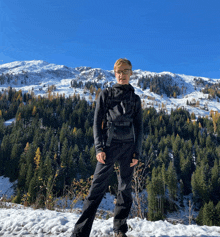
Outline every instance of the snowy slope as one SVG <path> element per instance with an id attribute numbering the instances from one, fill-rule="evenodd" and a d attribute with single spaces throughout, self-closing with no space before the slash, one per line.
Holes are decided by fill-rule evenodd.
<path id="1" fill-rule="evenodd" d="M 71 213 L 65 212 L 60 212 L 45 210 L 34 210 L 30 208 L 15 208 L 11 209 L 0 209 L 0 235 L 5 237 L 16 236 L 23 236 L 32 237 L 36 236 L 40 237 L 47 236 L 63 236 L 67 237 L 70 236 L 76 222 L 79 217 L 79 214 L 75 212 Z M 146 220 L 142 220 L 137 218 L 127 220 L 130 228 L 127 234 L 137 237 L 164 236 L 162 237 L 175 236 L 187 237 L 198 236 L 202 237 L 209 236 L 215 237 L 220 236 L 220 227 L 212 227 L 192 225 L 184 225 L 180 224 L 174 225 L 164 221 L 151 222 Z M 113 218 L 106 220 L 97 218 L 94 222 L 90 237 L 107 237 L 112 236 L 113 232 L 112 222 L 113 224 Z"/>
<path id="2" fill-rule="evenodd" d="M 13 184 L 11 182 L 10 184 L 9 178 L 6 178 L 2 176 L 0 176 L 0 199 L 2 196 L 6 196 L 9 197 L 14 194 L 13 188 Z"/>
<path id="3" fill-rule="evenodd" d="M 19 61 L 0 65 L 0 89 L 4 89 L 9 86 L 25 92 L 29 92 L 33 91 L 35 95 L 46 95 L 48 90 L 48 86 L 55 85 L 56 89 L 52 92 L 55 94 L 65 94 L 65 96 L 73 95 L 75 93 L 88 100 L 90 95 L 89 91 L 84 89 L 84 85 L 90 82 L 95 83 L 101 88 L 112 85 L 115 81 L 113 70 L 103 70 L 98 68 L 82 67 L 72 68 L 61 65 L 50 64 L 44 61 L 38 60 L 31 61 Z M 176 74 L 169 72 L 165 72 L 157 73 L 145 71 L 139 69 L 134 71 L 130 81 L 131 85 L 134 86 L 136 93 L 139 94 L 145 106 L 154 106 L 157 110 L 161 109 L 162 105 L 165 105 L 165 108 L 168 112 L 172 109 L 183 107 L 187 109 L 190 113 L 194 112 L 198 117 L 198 115 L 202 116 L 209 115 L 211 110 L 220 112 L 220 105 L 217 99 L 208 99 L 208 94 L 205 94 L 199 91 L 204 88 L 207 83 L 212 84 L 219 83 L 220 79 L 214 79 Z M 178 98 L 168 97 L 164 94 L 163 96 L 150 92 L 150 88 L 139 87 L 138 80 L 142 78 L 152 77 L 155 76 L 162 77 L 166 76 L 171 84 L 179 87 L 182 91 Z M 187 102 L 199 102 L 199 107 L 194 107 L 187 105 Z M 82 88 L 77 87 L 71 87 L 71 82 L 79 83 L 83 84 Z M 199 79 L 202 83 L 196 83 Z M 92 96 L 94 101 L 95 95 Z"/>
<path id="4" fill-rule="evenodd" d="M 6 206 L 0 209 L 0 236 L 9 237 L 15 236 L 24 237 L 44 237 L 48 236 L 53 237 L 58 236 L 69 237 L 73 231 L 74 225 L 79 217 L 82 206 L 81 202 L 76 208 L 71 211 L 66 209 L 61 212 L 57 211 L 44 210 L 40 209 L 35 210 L 32 208 L 27 208 L 21 205 L 17 205 L 9 203 L 2 203 L 0 200 L 0 206 Z M 178 237 L 194 237 L 198 236 L 202 237 L 209 236 L 215 237 L 220 236 L 220 227 L 211 226 L 213 227 L 193 225 L 186 225 L 180 224 L 174 225 L 166 221 L 161 221 L 151 222 L 144 219 L 134 218 L 128 220 L 129 229 L 128 234 L 137 237 Z M 94 222 L 90 237 L 108 237 L 113 235 L 113 219 L 112 217 L 108 219 L 104 218 L 96 218 Z M 113 204 L 114 196 L 107 194 L 100 205 L 100 209 L 109 211 L 113 211 L 114 206 Z M 11 184 L 7 178 L 0 177 L 0 196 L 7 193 L 8 194 L 12 193 Z"/>

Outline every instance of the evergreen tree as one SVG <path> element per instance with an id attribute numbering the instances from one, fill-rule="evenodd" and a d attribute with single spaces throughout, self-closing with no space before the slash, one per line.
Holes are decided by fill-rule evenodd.
<path id="1" fill-rule="evenodd" d="M 197 167 L 195 171 L 192 176 L 192 182 L 191 180 L 194 202 L 197 203 L 199 205 L 208 201 L 209 199 L 209 192 L 207 182 L 206 170 L 208 170 L 209 169 L 207 165 L 205 166 L 202 162 L 201 166 L 197 166 Z"/>
<path id="2" fill-rule="evenodd" d="M 219 201 L 215 208 L 216 214 L 216 225 L 219 226 L 220 226 L 220 201 Z"/>
<path id="3" fill-rule="evenodd" d="M 203 211 L 204 207 L 201 207 L 199 210 L 198 216 L 196 218 L 196 223 L 199 225 L 203 225 Z"/>
<path id="4" fill-rule="evenodd" d="M 180 176 L 183 182 L 184 188 L 184 194 L 187 195 L 191 192 L 191 178 L 192 170 L 191 165 L 192 165 L 190 156 L 187 156 L 187 154 L 184 154 L 184 153 L 181 149 L 180 154 L 180 162 L 181 174 Z"/>
<path id="5" fill-rule="evenodd" d="M 80 152 L 78 167 L 80 172 L 81 178 L 86 178 L 87 177 L 87 173 L 86 164 L 83 158 L 83 154 L 81 153 Z"/>
<path id="6" fill-rule="evenodd" d="M 158 220 L 162 218 L 163 219 L 164 212 L 165 194 L 163 179 L 161 170 L 160 166 L 157 170 L 154 166 L 152 173 L 152 178 L 151 182 L 147 185 L 147 189 L 149 187 L 148 191 L 150 192 L 150 196 L 148 192 L 148 211 L 149 209 L 148 215 L 151 220 Z M 150 208 L 149 206 L 150 203 Z"/>
<path id="7" fill-rule="evenodd" d="M 169 199 L 170 203 L 171 209 L 173 208 L 173 203 L 176 199 L 177 195 L 177 175 L 174 167 L 172 162 L 170 162 L 167 172 L 167 176 L 166 174 L 167 180 L 167 186 L 169 193 L 170 201 Z"/>
<path id="8" fill-rule="evenodd" d="M 44 157 L 48 150 L 49 151 L 50 151 L 49 147 L 50 147 L 52 135 L 53 135 L 53 132 L 51 128 L 50 128 L 46 131 L 44 139 L 44 144 L 42 152 L 42 153 Z"/>
<path id="9" fill-rule="evenodd" d="M 163 159 L 164 163 L 167 168 L 170 161 L 169 153 L 168 148 L 166 145 L 163 156 Z"/>
<path id="10" fill-rule="evenodd" d="M 44 164 L 44 179 L 47 180 L 54 172 L 54 170 L 52 164 L 53 163 L 51 157 L 52 156 L 50 152 L 48 152 L 45 159 Z"/>
<path id="11" fill-rule="evenodd" d="M 28 149 L 26 153 L 26 162 L 28 167 L 29 165 L 30 164 L 34 165 L 34 158 L 36 154 L 36 150 L 34 146 L 31 144 Z"/>
<path id="12" fill-rule="evenodd" d="M 68 141 L 66 137 L 65 140 L 64 140 L 61 152 L 60 161 L 61 159 L 61 167 L 64 168 L 68 167 L 69 163 L 68 150 L 69 150 Z"/>
<path id="13" fill-rule="evenodd" d="M 214 223 L 215 216 L 215 212 L 214 205 L 212 201 L 211 201 L 207 204 L 206 202 L 203 209 L 203 225 L 205 225 L 212 226 Z"/>
<path id="14" fill-rule="evenodd" d="M 76 170 L 77 166 L 73 159 L 72 160 L 73 156 L 73 147 L 71 146 L 68 152 L 68 163 L 69 161 L 68 165 L 67 174 L 66 182 L 69 186 L 71 184 L 73 179 L 74 179 L 75 176 L 76 178 Z"/>
<path id="15" fill-rule="evenodd" d="M 76 143 L 80 149 L 81 150 L 84 148 L 85 144 L 84 140 L 84 136 L 81 128 L 80 127 L 77 131 L 76 138 Z"/>
<path id="16" fill-rule="evenodd" d="M 23 194 L 25 187 L 26 179 L 27 171 L 27 167 L 25 163 L 22 163 L 20 166 L 18 180 L 18 188 L 20 192 L 20 193 L 22 192 Z"/>
<path id="17" fill-rule="evenodd" d="M 162 181 L 164 193 L 165 195 L 166 187 L 167 180 L 166 171 L 165 165 L 163 162 L 161 172 L 162 177 Z"/>
<path id="18" fill-rule="evenodd" d="M 18 177 L 19 170 L 18 169 L 19 159 L 22 149 L 21 144 L 14 143 L 14 145 L 12 147 L 11 153 L 10 160 L 8 164 L 8 167 L 6 168 L 9 168 L 8 172 L 7 172 L 9 176 L 11 181 L 15 181 Z"/>
<path id="19" fill-rule="evenodd" d="M 90 153 L 89 149 L 87 144 L 83 153 L 83 159 L 86 165 L 86 168 L 89 175 L 91 172 L 91 164 Z"/>
<path id="20" fill-rule="evenodd" d="M 92 127 L 89 127 L 86 131 L 85 138 L 86 142 L 86 145 L 91 146 L 92 145 L 94 140 L 93 135 L 93 131 Z"/>
<path id="21" fill-rule="evenodd" d="M 68 124 L 67 123 L 63 123 L 62 126 L 60 133 L 60 140 L 61 144 L 63 144 L 65 139 L 68 137 L 68 129 L 69 131 Z"/>
<path id="22" fill-rule="evenodd" d="M 157 220 L 156 216 L 155 215 L 155 207 L 157 206 L 156 195 L 154 191 L 152 182 L 149 182 L 148 180 L 147 189 L 148 197 L 147 195 L 148 203 L 148 220 L 153 221 Z"/>
<path id="23" fill-rule="evenodd" d="M 51 153 L 54 157 L 55 153 L 58 157 L 58 140 L 57 136 L 53 135 L 52 135 L 49 147 L 49 151 L 51 151 Z"/>
<path id="24" fill-rule="evenodd" d="M 180 154 L 179 154 L 181 146 L 181 140 L 179 136 L 180 135 L 177 135 L 175 140 L 173 144 L 173 152 L 174 166 L 176 170 L 177 174 L 180 174 Z"/>
<path id="25" fill-rule="evenodd" d="M 37 193 L 37 180 L 36 176 L 33 176 L 29 184 L 28 191 L 28 202 L 31 204 L 35 201 Z"/>
<path id="26" fill-rule="evenodd" d="M 28 190 L 30 183 L 30 182 L 33 177 L 33 167 L 31 163 L 30 163 L 28 167 L 26 178 L 25 187 L 25 191 L 29 191 Z"/>
<path id="27" fill-rule="evenodd" d="M 79 156 L 79 152 L 80 152 L 79 148 L 77 144 L 74 145 L 74 146 L 72 158 L 74 163 L 78 164 Z"/>
<path id="28" fill-rule="evenodd" d="M 208 135 L 206 139 L 206 148 L 212 148 L 213 147 L 213 143 L 210 135 Z"/>
<path id="29" fill-rule="evenodd" d="M 1 167 L 3 168 L 1 168 L 5 176 L 10 177 L 10 165 L 11 165 L 10 161 L 10 157 L 11 153 L 12 145 L 10 141 L 10 136 L 11 135 L 7 134 L 3 137 L 3 139 L 1 143 L 1 152 L 0 150 L 2 159 Z"/>
<path id="30" fill-rule="evenodd" d="M 216 205 L 220 198 L 220 189 L 219 191 L 220 183 L 220 169 L 219 162 L 216 160 L 215 160 L 213 168 L 211 170 L 210 188 L 210 196 Z"/>

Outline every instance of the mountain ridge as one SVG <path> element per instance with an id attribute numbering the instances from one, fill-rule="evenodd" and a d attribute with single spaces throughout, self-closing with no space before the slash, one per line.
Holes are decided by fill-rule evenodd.
<path id="1" fill-rule="evenodd" d="M 54 87 L 53 93 L 64 94 L 70 96 L 75 93 L 88 100 L 95 100 L 95 94 L 90 92 L 88 86 L 93 86 L 97 91 L 98 87 L 102 89 L 115 83 L 114 70 L 106 70 L 99 68 L 93 68 L 84 66 L 74 68 L 61 65 L 52 64 L 42 60 L 33 60 L 31 61 L 17 61 L 0 65 L 0 88 L 3 90 L 10 86 L 13 88 L 27 92 L 33 91 L 35 95 L 45 96 L 48 92 L 48 88 L 53 85 Z M 130 83 L 135 89 L 136 93 L 141 97 L 143 106 L 153 106 L 158 110 L 165 109 L 169 112 L 173 108 L 185 107 L 190 113 L 194 113 L 198 116 L 204 116 L 209 115 L 210 110 L 220 112 L 219 96 L 210 98 L 209 94 L 202 92 L 206 89 L 214 85 L 218 89 L 220 84 L 220 79 L 212 79 L 204 77 L 199 77 L 182 74 L 177 74 L 165 71 L 160 73 L 145 71 L 138 69 L 133 71 L 133 75 L 131 76 Z"/>

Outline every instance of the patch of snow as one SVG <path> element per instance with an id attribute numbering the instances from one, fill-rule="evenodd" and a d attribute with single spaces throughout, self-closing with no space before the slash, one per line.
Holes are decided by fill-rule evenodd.
<path id="1" fill-rule="evenodd" d="M 5 127 L 6 126 L 8 126 L 14 123 L 15 123 L 16 119 L 14 118 L 11 119 L 4 122 Z"/>
<path id="2" fill-rule="evenodd" d="M 1 176 L 0 177 L 0 199 L 2 196 L 11 197 L 13 194 L 14 196 L 13 182 L 12 184 L 9 180 L 9 178 Z"/>

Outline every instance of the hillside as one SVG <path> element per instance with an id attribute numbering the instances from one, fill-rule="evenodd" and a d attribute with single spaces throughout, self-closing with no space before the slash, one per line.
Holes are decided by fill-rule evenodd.
<path id="1" fill-rule="evenodd" d="M 94 101 L 100 89 L 115 83 L 113 71 L 108 71 L 86 67 L 72 68 L 50 64 L 42 61 L 32 61 L 30 62 L 16 62 L 9 64 L 1 65 L 0 118 L 0 176 L 8 177 L 11 182 L 16 181 L 15 194 L 11 201 L 22 205 L 51 209 L 55 207 L 54 198 L 67 196 L 71 199 L 84 196 L 88 190 L 97 161 L 95 152 L 93 134 Z M 220 176 L 220 144 L 219 80 L 182 75 L 176 75 L 169 72 L 155 73 L 134 70 L 134 74 L 131 79 L 131 83 L 142 99 L 143 111 L 143 141 L 141 161 L 134 173 L 133 188 L 137 191 L 146 190 L 148 195 L 140 200 L 137 192 L 135 198 L 133 216 L 142 218 L 146 217 L 151 221 L 163 220 L 169 217 L 171 213 L 179 213 L 183 208 L 186 198 L 188 209 L 193 205 L 199 217 L 192 220 L 201 225 L 220 225 Z M 117 191 L 116 172 L 110 183 L 110 192 L 114 195 Z M 219 113 L 211 113 L 212 109 Z M 143 181 L 137 183 L 137 178 Z M 194 114 L 199 117 L 196 121 Z"/>
<path id="2" fill-rule="evenodd" d="M 0 205 L 6 208 L 1 208 L 0 217 L 0 236 L 10 237 L 15 235 L 28 237 L 39 236 L 47 236 L 54 237 L 52 236 L 66 237 L 70 236 L 76 222 L 79 217 L 79 211 L 82 207 L 82 201 L 73 209 L 65 207 L 55 211 L 29 208 L 22 205 L 18 205 L 9 203 L 4 203 L 0 201 Z M 166 221 L 157 221 L 153 222 L 135 217 L 137 218 L 129 218 L 128 222 L 129 226 L 128 234 L 137 237 L 161 236 L 172 237 L 176 237 L 207 236 L 216 237 L 220 235 L 220 227 L 212 226 L 205 226 L 177 224 L 172 224 Z M 100 215 L 106 211 L 113 212 L 114 207 L 113 202 L 114 196 L 107 194 L 101 203 L 98 212 L 100 216 L 95 219 L 90 237 L 103 237 L 112 236 L 113 232 L 112 224 L 113 220 L 113 217 L 107 218 Z M 0 195 L 11 192 L 11 185 L 8 179 L 0 176 Z M 181 213 L 181 218 L 187 218 L 188 213 L 186 209 L 185 212 Z M 65 200 L 62 205 L 65 205 Z"/>
<path id="3" fill-rule="evenodd" d="M 114 73 L 113 70 L 103 70 L 98 68 L 82 67 L 72 68 L 61 65 L 52 64 L 39 60 L 31 61 L 19 61 L 0 65 L 0 88 L 4 89 L 10 86 L 17 90 L 21 90 L 25 92 L 34 92 L 35 95 L 44 95 L 49 91 L 56 94 L 65 94 L 66 98 L 74 93 L 86 98 L 86 100 L 95 99 L 95 91 L 99 88 L 103 88 L 115 83 Z M 165 72 L 157 73 L 140 70 L 133 70 L 133 75 L 130 82 L 135 89 L 136 93 L 140 95 L 144 107 L 154 106 L 157 110 L 164 109 L 168 112 L 172 109 L 183 107 L 187 109 L 190 113 L 194 112 L 198 116 L 204 116 L 209 115 L 211 110 L 220 112 L 220 106 L 219 102 L 220 92 L 219 87 L 220 79 L 213 79 L 201 77 L 174 74 L 170 72 Z"/>

